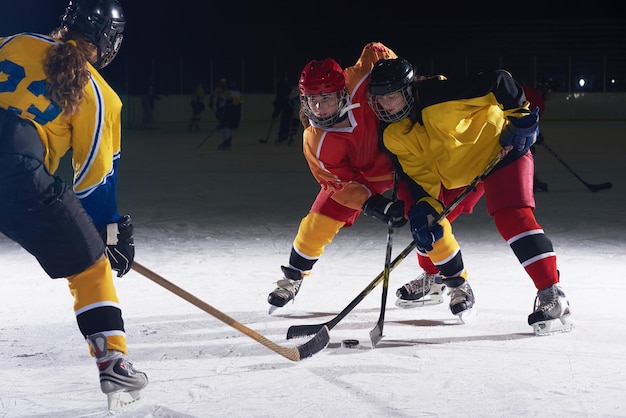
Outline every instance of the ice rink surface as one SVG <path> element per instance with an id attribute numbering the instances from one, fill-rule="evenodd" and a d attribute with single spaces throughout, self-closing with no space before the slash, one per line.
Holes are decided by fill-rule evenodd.
<path id="1" fill-rule="evenodd" d="M 391 273 L 383 339 L 375 349 L 369 347 L 369 333 L 378 319 L 381 302 L 380 285 L 331 331 L 331 342 L 325 350 L 299 362 L 290 361 L 135 272 L 115 281 L 124 314 L 131 361 L 151 379 L 141 402 L 116 416 L 131 417 L 626 417 L 626 322 L 623 306 L 626 258 L 625 193 L 626 122 L 582 122 L 548 121 L 541 124 L 546 142 L 583 181 L 594 184 L 611 181 L 614 187 L 594 194 L 543 147 L 537 149 L 537 175 L 549 184 L 549 192 L 537 194 L 537 218 L 556 248 L 563 287 L 571 302 L 575 331 L 537 338 L 526 323 L 537 291 L 479 203 L 474 214 L 460 217 L 454 224 L 476 298 L 477 315 L 471 323 L 458 324 L 446 304 L 408 310 L 394 307 L 395 290 L 420 272 L 412 254 Z M 318 190 L 297 143 L 290 147 L 258 143 L 268 131 L 270 121 L 242 124 L 229 151 L 217 151 L 218 133 L 196 148 L 213 126 L 205 125 L 200 133 L 187 133 L 182 125 L 124 132 L 118 195 L 120 212 L 132 214 L 135 226 L 136 260 L 207 303 L 278 344 L 291 347 L 307 341 L 285 339 L 290 325 L 326 323 L 346 306 L 383 270 L 387 226 L 363 215 L 352 228 L 342 230 L 305 281 L 295 302 L 269 316 L 266 298 L 281 276 L 280 265 L 286 263 L 301 218 L 306 214 Z M 0 264 L 2 271 L 0 309 L 0 417 L 106 417 L 106 398 L 99 390 L 97 370 L 76 325 L 66 280 L 50 280 L 29 253 L 0 235 Z M 394 257 L 412 240 L 407 227 L 395 231 L 393 243 Z M 341 348 L 342 339 L 360 339 L 358 349 Z"/>

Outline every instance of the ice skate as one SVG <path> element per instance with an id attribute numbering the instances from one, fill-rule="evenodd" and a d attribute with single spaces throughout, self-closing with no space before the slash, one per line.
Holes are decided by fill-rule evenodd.
<path id="1" fill-rule="evenodd" d="M 533 327 L 533 330 L 536 335 L 545 335 L 557 332 L 567 332 L 572 330 L 574 325 L 570 318 L 571 312 L 569 303 L 562 289 L 555 284 L 539 291 L 535 299 L 534 308 L 534 312 L 529 315 L 528 320 L 528 324 Z"/>
<path id="2" fill-rule="evenodd" d="M 436 305 L 443 303 L 443 295 L 446 285 L 442 283 L 442 277 L 438 274 L 431 274 L 424 272 L 415 279 L 396 290 L 397 299 L 395 305 L 401 308 L 411 308 Z"/>
<path id="3" fill-rule="evenodd" d="M 276 289 L 268 295 L 268 303 L 270 304 L 269 313 L 270 315 L 278 308 L 285 306 L 289 301 L 293 301 L 299 290 L 303 279 L 300 271 L 282 266 L 281 268 L 284 274 L 284 278 L 278 281 Z"/>
<path id="4" fill-rule="evenodd" d="M 218 145 L 217 149 L 220 150 L 230 150 L 231 148 L 231 138 L 228 138 Z"/>
<path id="5" fill-rule="evenodd" d="M 115 411 L 141 399 L 142 391 L 148 384 L 148 379 L 146 374 L 135 369 L 131 363 L 118 351 L 108 351 L 106 337 L 104 334 L 95 334 L 88 337 L 88 340 L 94 352 L 99 372 L 100 384 L 102 392 L 106 394 L 108 399 L 108 407 L 109 411 Z"/>
<path id="6" fill-rule="evenodd" d="M 457 316 L 462 322 L 468 322 L 475 314 L 474 306 L 475 302 L 474 295 L 470 285 L 465 279 L 460 286 L 456 287 L 449 286 L 448 294 L 450 298 L 449 308 L 453 315 Z M 456 277 L 447 280 L 459 280 Z"/>

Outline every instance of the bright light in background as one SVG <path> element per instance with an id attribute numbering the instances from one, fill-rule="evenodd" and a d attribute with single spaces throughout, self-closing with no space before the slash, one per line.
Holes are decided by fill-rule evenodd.
<path id="1" fill-rule="evenodd" d="M 586 83 L 585 79 L 584 78 L 580 78 L 578 82 L 578 84 L 580 88 L 584 88 L 584 87 Z"/>

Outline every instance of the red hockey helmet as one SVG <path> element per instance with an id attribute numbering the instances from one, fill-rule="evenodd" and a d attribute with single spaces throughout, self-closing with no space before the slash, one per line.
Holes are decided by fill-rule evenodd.
<path id="1" fill-rule="evenodd" d="M 301 95 L 314 95 L 332 93 L 345 89 L 345 78 L 343 70 L 339 64 L 333 58 L 327 58 L 324 60 L 314 60 L 305 65 L 301 73 L 299 81 L 299 89 Z"/>
<path id="2" fill-rule="evenodd" d="M 312 60 L 303 69 L 298 83 L 300 95 L 301 106 L 306 116 L 316 125 L 323 128 L 329 127 L 347 118 L 347 92 L 344 71 L 336 61 L 330 58 L 323 60 Z"/>

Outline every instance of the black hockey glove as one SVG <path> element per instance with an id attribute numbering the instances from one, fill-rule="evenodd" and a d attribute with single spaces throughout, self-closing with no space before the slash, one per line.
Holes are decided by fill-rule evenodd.
<path id="1" fill-rule="evenodd" d="M 514 151 L 525 153 L 536 141 L 539 133 L 538 123 L 539 121 L 539 108 L 537 107 L 533 112 L 520 118 L 509 117 L 509 122 L 501 134 L 500 139 L 500 143 L 503 148 L 508 146 L 512 147 Z"/>
<path id="2" fill-rule="evenodd" d="M 105 251 L 113 270 L 117 271 L 117 277 L 121 277 L 129 271 L 133 262 L 135 253 L 133 233 L 133 227 L 130 215 L 125 215 L 116 223 L 109 224 L 103 229 L 100 232 L 106 246 Z"/>
<path id="3" fill-rule="evenodd" d="M 400 200 L 393 201 L 379 194 L 374 194 L 363 204 L 363 212 L 367 215 L 375 218 L 387 223 L 392 222 L 392 226 L 397 228 L 403 226 L 407 223 L 407 219 L 404 216 L 404 201 Z"/>

